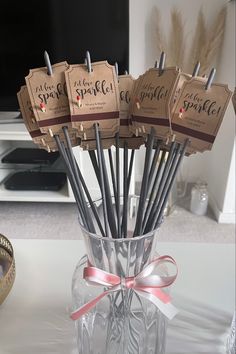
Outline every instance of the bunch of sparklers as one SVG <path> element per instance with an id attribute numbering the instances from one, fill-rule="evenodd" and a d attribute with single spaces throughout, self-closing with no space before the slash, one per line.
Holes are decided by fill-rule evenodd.
<path id="1" fill-rule="evenodd" d="M 102 237 L 126 238 L 128 234 L 128 203 L 131 178 L 134 162 L 135 150 L 131 150 L 130 155 L 125 141 L 123 151 L 123 175 L 121 176 L 120 169 L 120 160 L 119 134 L 117 133 L 115 137 L 115 164 L 111 148 L 108 149 L 108 159 L 105 158 L 105 151 L 102 146 L 102 141 L 100 135 L 99 126 L 96 122 L 94 125 L 96 142 L 96 150 L 88 151 L 100 189 L 101 195 L 103 218 L 100 217 L 98 210 L 92 199 L 89 191 L 73 152 L 67 127 L 62 127 L 66 141 L 66 146 L 60 139 L 58 135 L 54 136 L 61 156 L 64 162 L 67 174 L 71 184 L 82 224 L 90 233 L 99 233 Z M 155 138 L 152 130 L 147 137 L 145 145 L 145 156 L 138 207 L 134 230 L 133 237 L 145 234 L 157 228 L 161 223 L 168 198 L 181 162 L 185 154 L 188 143 L 188 138 L 183 145 L 173 141 L 169 148 L 164 145 L 162 141 Z M 112 183 L 110 185 L 108 175 L 109 169 Z M 121 192 L 121 177 L 123 180 L 123 189 Z"/>
<path id="2" fill-rule="evenodd" d="M 148 132 L 139 137 L 132 135 L 134 139 L 140 139 L 145 148 L 145 155 L 141 185 L 136 214 L 135 224 L 132 233 L 129 229 L 129 205 L 131 178 L 134 173 L 134 165 L 136 150 L 129 143 L 130 137 L 125 137 L 116 132 L 113 138 L 113 147 L 107 149 L 103 147 L 102 131 L 96 116 L 92 128 L 94 133 L 96 148 L 87 150 L 94 170 L 101 194 L 101 201 L 99 209 L 93 200 L 83 175 L 73 152 L 74 143 L 72 141 L 68 124 L 61 127 L 62 133 L 54 133 L 49 129 L 50 135 L 57 147 L 64 162 L 65 167 L 73 192 L 78 209 L 81 224 L 90 232 L 104 237 L 123 238 L 140 236 L 153 231 L 161 224 L 170 193 L 180 166 L 189 146 L 190 141 L 187 135 L 183 143 L 175 141 L 175 135 L 173 134 L 165 140 L 155 135 L 155 130 L 152 126 Z M 48 54 L 45 51 L 45 61 L 48 75 L 52 77 L 53 71 Z M 206 83 L 206 90 L 210 87 L 216 70 L 213 69 Z M 158 68 L 159 72 L 163 72 L 165 56 L 162 52 Z M 86 65 L 90 74 L 92 71 L 89 53 L 87 52 Z M 200 64 L 196 63 L 192 76 L 198 75 Z"/>

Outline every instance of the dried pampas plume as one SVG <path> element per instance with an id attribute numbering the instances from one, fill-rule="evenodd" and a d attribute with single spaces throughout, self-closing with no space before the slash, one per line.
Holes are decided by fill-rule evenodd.
<path id="1" fill-rule="evenodd" d="M 171 13 L 171 28 L 169 44 L 170 62 L 171 60 L 170 65 L 173 66 L 177 66 L 182 68 L 184 64 L 184 54 L 185 46 L 184 31 L 184 27 L 181 14 L 176 8 L 174 8 Z"/>
<path id="2" fill-rule="evenodd" d="M 201 74 L 205 74 L 209 71 L 210 67 L 214 61 L 222 45 L 224 33 L 226 18 L 226 7 L 224 6 L 219 13 L 212 27 L 208 33 L 207 39 L 204 46 L 203 45 L 199 56 L 199 60 L 201 64 Z"/>
<path id="3" fill-rule="evenodd" d="M 167 44 L 165 36 L 162 30 L 161 29 L 161 17 L 159 9 L 155 7 L 156 28 L 156 37 L 157 45 L 159 53 L 160 53 L 164 51 L 167 55 L 167 64 L 170 65 L 168 61 L 169 54 L 167 48 Z"/>
<path id="4" fill-rule="evenodd" d="M 202 59 L 205 59 L 201 56 L 202 52 L 202 48 L 205 48 L 207 43 L 207 30 L 206 26 L 205 19 L 202 9 L 199 11 L 195 32 L 194 37 L 193 37 L 191 49 L 187 67 L 188 72 L 190 72 L 198 61 L 202 64 L 204 60 Z"/>
<path id="5" fill-rule="evenodd" d="M 175 7 L 172 11 L 171 16 L 171 29 L 169 41 L 167 42 L 162 30 L 161 29 L 161 17 L 158 9 L 155 10 L 156 16 L 156 21 L 157 47 L 159 54 L 163 51 L 166 51 L 167 61 L 166 60 L 167 65 L 175 65 L 186 71 L 191 72 L 195 64 L 199 61 L 201 65 L 200 73 L 203 75 L 208 73 L 214 63 L 221 48 L 223 40 L 227 11 L 225 5 L 219 12 L 210 30 L 207 27 L 205 18 L 202 9 L 200 9 L 195 30 L 191 43 L 191 47 L 188 61 L 184 59 L 186 45 L 185 42 L 184 26 L 181 13 Z"/>

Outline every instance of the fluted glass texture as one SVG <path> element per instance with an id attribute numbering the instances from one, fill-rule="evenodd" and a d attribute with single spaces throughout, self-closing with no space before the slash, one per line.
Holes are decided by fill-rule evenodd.
<path id="1" fill-rule="evenodd" d="M 125 289 L 113 293 L 105 297 L 89 312 L 75 322 L 78 351 L 79 354 L 165 354 L 166 325 L 166 318 L 151 302 L 138 295 L 131 289 Z M 102 293 L 106 289 L 102 286 L 96 286 L 88 285 L 83 278 L 83 268 L 89 264 L 108 272 L 119 275 L 121 277 L 127 277 L 136 275 L 154 259 L 156 247 L 156 230 L 143 236 L 133 238 L 119 239 L 105 238 L 97 235 L 91 234 L 83 228 L 82 229 L 86 246 L 87 253 L 79 262 L 74 272 L 72 284 L 73 305 L 74 310 Z M 129 229 L 133 228 L 132 215 L 128 224 Z"/>

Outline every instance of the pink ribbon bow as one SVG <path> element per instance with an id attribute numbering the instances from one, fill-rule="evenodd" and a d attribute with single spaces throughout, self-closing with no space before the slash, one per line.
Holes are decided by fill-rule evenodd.
<path id="1" fill-rule="evenodd" d="M 109 288 L 95 298 L 84 305 L 77 309 L 71 314 L 71 317 L 74 321 L 78 319 L 89 311 L 104 297 L 110 293 L 126 289 L 133 289 L 136 293 L 152 302 L 167 318 L 172 319 L 177 314 L 178 310 L 172 305 L 170 296 L 160 289 L 170 286 L 175 281 L 178 272 L 176 262 L 172 257 L 166 255 L 157 258 L 141 271 L 137 276 L 122 278 L 117 275 L 106 272 L 93 266 L 84 267 L 84 278 L 89 284 L 97 286 L 104 286 Z M 170 276 L 162 276 L 152 273 L 162 264 L 166 264 L 170 263 L 175 266 L 175 274 Z"/>

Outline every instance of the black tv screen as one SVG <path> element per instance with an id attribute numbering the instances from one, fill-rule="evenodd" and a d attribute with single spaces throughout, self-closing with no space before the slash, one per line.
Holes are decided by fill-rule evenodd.
<path id="1" fill-rule="evenodd" d="M 129 0 L 101 0 L 97 1 L 65 0 L 41 0 L 36 2 L 28 0 L 20 0 L 13 3 L 8 0 L 1 0 L 0 17 L 0 32 L 1 36 L 0 53 L 0 111 L 18 111 L 18 105 L 16 94 L 24 83 L 24 77 L 28 75 L 29 69 L 44 66 L 44 49 L 49 53 L 52 64 L 60 61 L 67 60 L 69 64 L 83 63 L 86 51 L 90 51 L 92 61 L 106 60 L 111 64 L 118 63 L 120 74 L 128 70 L 129 40 Z"/>

